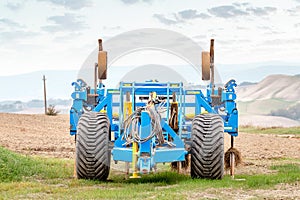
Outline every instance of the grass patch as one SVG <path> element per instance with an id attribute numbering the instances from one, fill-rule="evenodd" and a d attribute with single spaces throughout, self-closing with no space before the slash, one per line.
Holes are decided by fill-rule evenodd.
<path id="1" fill-rule="evenodd" d="M 240 126 L 239 129 L 239 131 L 243 132 L 252 133 L 270 134 L 280 134 L 285 135 L 283 134 L 291 135 L 295 135 L 300 137 L 300 127 L 291 127 L 287 128 L 277 127 L 270 127 L 266 128 L 262 127 L 246 126 Z"/>
<path id="2" fill-rule="evenodd" d="M 242 178 L 243 178 L 247 179 L 246 184 L 247 187 L 252 188 L 268 188 L 277 184 L 282 183 L 290 183 L 298 181 L 300 181 L 300 165 L 298 164 L 283 164 L 285 165 L 280 165 L 272 166 L 271 169 L 277 171 L 277 173 L 266 175 L 259 174 L 257 175 L 249 176 L 241 175 L 237 177 Z"/>
<path id="3" fill-rule="evenodd" d="M 35 158 L 14 153 L 1 147 L 0 148 L 0 182 L 23 181 L 27 179 L 43 179 L 64 178 L 69 177 L 72 173 L 72 166 L 71 162 L 67 162 L 63 160 L 56 159 L 42 158 Z"/>
<path id="4" fill-rule="evenodd" d="M 41 198 L 48 199 L 136 199 L 190 199 L 192 194 L 201 195 L 201 193 L 207 193 L 208 189 L 213 189 L 212 194 L 216 191 L 221 191 L 225 188 L 235 188 L 246 191 L 250 189 L 263 188 L 270 188 L 279 183 L 291 183 L 300 180 L 300 164 L 287 164 L 270 167 L 275 173 L 265 175 L 261 174 L 255 175 L 236 175 L 236 179 L 246 179 L 243 181 L 232 180 L 228 175 L 221 180 L 192 179 L 187 175 L 178 174 L 175 172 L 166 171 L 154 174 L 145 175 L 140 179 L 124 179 L 124 175 L 113 171 L 110 176 L 110 180 L 104 182 L 89 180 L 79 180 L 71 178 L 73 171 L 73 160 L 42 158 L 35 158 L 14 153 L 0 147 L 0 199 L 37 199 Z M 220 198 L 226 198 L 221 196 Z"/>

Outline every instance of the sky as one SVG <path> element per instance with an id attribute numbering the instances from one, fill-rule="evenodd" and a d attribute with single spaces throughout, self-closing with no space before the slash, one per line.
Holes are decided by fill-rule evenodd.
<path id="1" fill-rule="evenodd" d="M 178 0 L 112 0 L 108 1 L 100 0 L 0 0 L 0 76 L 5 76 L 43 70 L 79 70 L 87 57 L 97 46 L 97 38 L 106 40 L 124 32 L 144 28 L 157 28 L 175 31 L 188 37 L 195 41 L 204 49 L 209 49 L 209 39 L 215 38 L 215 57 L 216 63 L 225 64 L 239 64 L 271 62 L 284 62 L 300 64 L 300 0 L 273 1 L 275 0 L 232 1 L 222 0 L 208 1 L 190 0 L 186 1 Z M 117 65 L 127 64 L 133 61 L 149 63 L 149 55 L 144 52 L 145 56 L 130 55 L 126 58 L 121 58 Z M 159 55 L 154 52 L 148 52 L 153 54 L 156 59 L 156 63 L 160 61 L 171 64 L 180 62 L 169 55 Z"/>

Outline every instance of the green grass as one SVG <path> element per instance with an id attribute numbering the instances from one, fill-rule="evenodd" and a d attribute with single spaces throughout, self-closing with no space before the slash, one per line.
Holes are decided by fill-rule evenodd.
<path id="1" fill-rule="evenodd" d="M 292 127 L 288 128 L 276 127 L 264 128 L 260 127 L 246 126 L 240 126 L 239 129 L 239 131 L 243 132 L 252 133 L 270 134 L 282 134 L 282 135 L 286 134 L 291 135 L 295 135 L 300 137 L 300 127 Z"/>
<path id="2" fill-rule="evenodd" d="M 0 147 L 0 199 L 18 199 L 22 198 L 31 199 L 47 199 L 51 198 L 58 199 L 151 199 L 186 199 L 191 198 L 190 194 L 199 194 L 212 188 L 220 192 L 225 188 L 234 189 L 245 190 L 261 188 L 270 188 L 279 183 L 292 183 L 296 181 L 300 181 L 300 168 L 299 164 L 287 164 L 270 167 L 275 172 L 271 174 L 245 175 L 236 175 L 236 179 L 245 179 L 241 181 L 232 180 L 228 175 L 221 180 L 193 179 L 189 176 L 167 171 L 149 175 L 145 175 L 140 179 L 124 179 L 124 175 L 114 172 L 112 172 L 107 182 L 94 181 L 90 180 L 79 180 L 72 178 L 73 172 L 73 160 L 38 158 L 20 155 L 9 151 Z"/>
<path id="3" fill-rule="evenodd" d="M 70 162 L 66 162 L 62 160 L 57 159 L 35 158 L 14 153 L 1 147 L 0 148 L 0 182 L 4 182 L 21 181 L 25 179 L 31 179 L 29 178 L 38 179 L 65 178 L 69 176 L 71 171 L 72 165 Z"/>
<path id="4" fill-rule="evenodd" d="M 277 184 L 282 183 L 289 183 L 297 181 L 300 181 L 300 165 L 298 164 L 286 164 L 282 165 L 272 166 L 271 169 L 276 171 L 278 173 L 276 173 L 269 175 L 264 175 L 260 174 L 252 176 L 248 176 L 242 175 L 238 177 L 243 178 L 247 179 L 246 183 L 247 187 L 252 188 L 268 188 Z"/>

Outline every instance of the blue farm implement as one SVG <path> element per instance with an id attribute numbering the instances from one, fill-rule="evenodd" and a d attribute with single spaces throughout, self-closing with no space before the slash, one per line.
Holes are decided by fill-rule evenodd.
<path id="1" fill-rule="evenodd" d="M 191 178 L 202 178 L 221 179 L 224 173 L 224 131 L 231 135 L 231 147 L 233 147 L 234 137 L 238 135 L 238 111 L 236 107 L 235 80 L 228 81 L 224 87 L 215 89 L 214 78 L 214 47 L 212 39 L 210 52 L 202 52 L 202 80 L 211 80 L 205 92 L 199 89 L 186 90 L 181 82 L 167 82 L 163 83 L 155 81 L 137 82 L 121 82 L 118 89 L 106 89 L 102 81 L 106 79 L 107 61 L 107 52 L 102 50 L 102 43 L 99 39 L 98 63 L 95 67 L 95 83 L 93 88 L 89 86 L 82 80 L 78 80 L 72 84 L 75 90 L 72 94 L 73 104 L 70 113 L 70 134 L 75 135 L 76 145 L 76 174 L 78 178 L 106 180 L 110 171 L 111 158 L 116 162 L 125 162 L 126 173 L 130 170 L 133 178 L 155 171 L 158 163 L 170 163 L 179 170 L 184 167 L 190 169 Z M 234 153 L 229 156 L 233 174 Z M 131 163 L 131 171 L 128 164 Z M 193 112 L 188 114 L 188 110 Z M 192 102 L 188 101 L 193 98 Z"/>

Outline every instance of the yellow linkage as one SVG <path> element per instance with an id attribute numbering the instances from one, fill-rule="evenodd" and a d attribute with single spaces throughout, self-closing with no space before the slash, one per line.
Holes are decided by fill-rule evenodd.
<path id="1" fill-rule="evenodd" d="M 129 177 L 132 178 L 140 178 L 140 176 L 138 176 L 138 172 L 136 167 L 137 159 L 138 146 L 137 142 L 133 142 L 132 147 L 132 166 L 133 172 L 132 176 Z M 130 98 L 128 93 L 127 100 L 128 101 L 124 102 L 124 107 L 123 114 L 124 119 L 125 119 L 132 114 L 132 102 L 129 101 Z"/>

